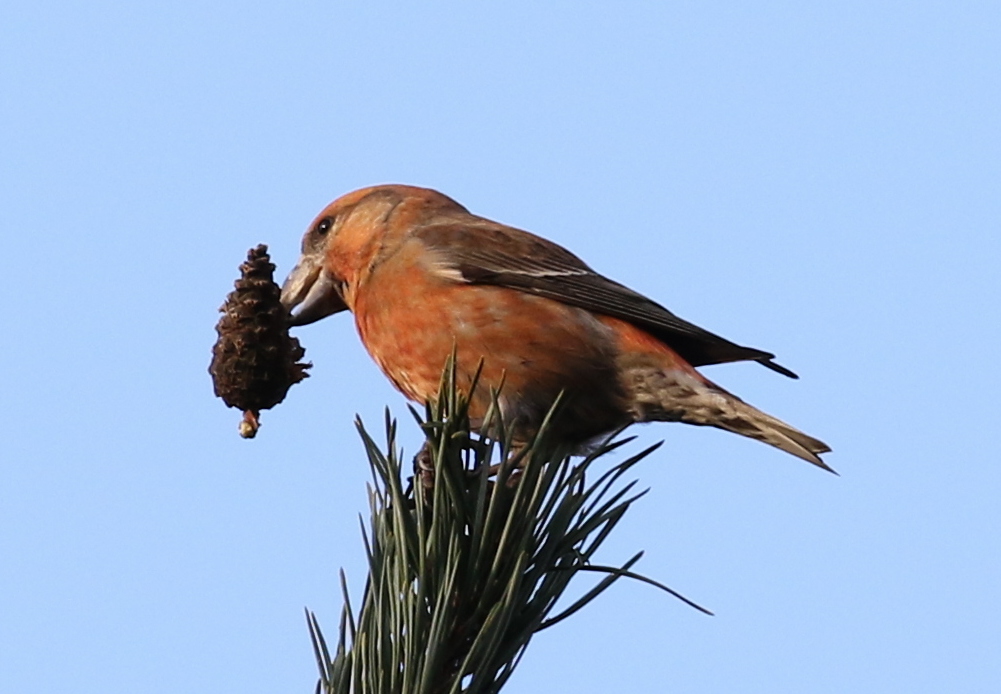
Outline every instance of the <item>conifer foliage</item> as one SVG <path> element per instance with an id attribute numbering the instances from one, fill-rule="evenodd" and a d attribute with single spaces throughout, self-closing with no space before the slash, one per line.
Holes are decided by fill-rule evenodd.
<path id="1" fill-rule="evenodd" d="M 317 694 L 485 694 L 497 692 L 513 673 L 533 636 L 577 612 L 623 575 L 651 583 L 702 610 L 667 587 L 631 572 L 642 551 L 617 568 L 594 563 L 594 554 L 635 500 L 644 495 L 622 476 L 657 445 L 599 472 L 591 472 L 596 462 L 632 439 L 602 444 L 587 458 L 573 458 L 550 442 L 545 424 L 534 440 L 519 449 L 470 433 L 466 397 L 455 388 L 454 371 L 447 370 L 439 400 L 428 407 L 424 418 L 413 412 L 426 434 L 425 456 L 431 456 L 433 483 L 404 483 L 401 455 L 396 445 L 396 423 L 386 416 L 386 449 L 382 450 L 358 421 L 358 426 L 374 476 L 369 491 L 371 518 L 364 535 L 369 571 L 359 610 L 352 609 L 345 577 L 341 575 L 344 604 L 336 646 L 331 650 L 313 613 L 306 612 L 320 673 Z M 573 602 L 559 600 L 581 572 L 597 572 L 597 582 Z M 496 404 L 482 430 L 498 431 Z"/>

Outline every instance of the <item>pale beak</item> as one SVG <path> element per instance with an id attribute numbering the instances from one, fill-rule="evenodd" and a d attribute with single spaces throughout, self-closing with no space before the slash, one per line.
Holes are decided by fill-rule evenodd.
<path id="1" fill-rule="evenodd" d="M 284 282 L 281 293 L 281 302 L 291 315 L 289 325 L 294 326 L 307 325 L 328 316 L 348 309 L 338 290 L 337 282 L 322 268 L 322 256 L 303 255 Z M 298 310 L 292 312 L 297 306 Z"/>

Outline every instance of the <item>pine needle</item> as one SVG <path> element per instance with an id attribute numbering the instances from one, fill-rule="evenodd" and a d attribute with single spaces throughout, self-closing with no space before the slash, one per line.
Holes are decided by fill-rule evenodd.
<path id="1" fill-rule="evenodd" d="M 329 694 L 494 694 L 509 679 L 535 633 L 558 623 L 590 604 L 619 578 L 631 578 L 655 585 L 699 610 L 709 612 L 664 585 L 629 570 L 643 556 L 641 551 L 619 568 L 593 564 L 592 557 L 629 508 L 645 492 L 631 493 L 635 482 L 623 483 L 622 476 L 657 445 L 612 466 L 590 484 L 585 479 L 589 468 L 628 441 L 608 441 L 583 459 L 571 457 L 550 439 L 547 421 L 533 441 L 513 454 L 495 403 L 483 427 L 498 436 L 492 441 L 470 431 L 467 396 L 456 388 L 454 369 L 448 367 L 438 401 L 428 407 L 425 418 L 410 409 L 427 436 L 426 451 L 433 464 L 433 486 L 416 479 L 406 489 L 403 482 L 405 468 L 396 445 L 396 423 L 386 412 L 386 449 L 380 449 L 359 420 L 357 424 L 373 474 L 370 496 L 370 526 L 362 529 L 370 571 L 359 610 L 353 611 L 342 572 L 343 608 L 336 651 L 332 656 L 314 614 L 307 611 L 307 621 L 320 675 L 317 691 Z M 604 578 L 556 615 L 552 612 L 579 572 L 604 572 Z"/>

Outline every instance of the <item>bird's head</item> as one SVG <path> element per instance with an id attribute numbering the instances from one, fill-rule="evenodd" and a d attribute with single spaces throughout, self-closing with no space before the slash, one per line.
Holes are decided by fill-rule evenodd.
<path id="1" fill-rule="evenodd" d="M 449 198 L 433 190 L 399 185 L 383 185 L 361 189 L 344 195 L 327 206 L 312 222 L 303 237 L 300 258 L 282 286 L 281 303 L 292 313 L 291 324 L 295 326 L 313 323 L 325 317 L 352 308 L 355 290 L 381 255 L 391 250 L 407 231 L 433 210 L 443 208 L 463 208 Z"/>

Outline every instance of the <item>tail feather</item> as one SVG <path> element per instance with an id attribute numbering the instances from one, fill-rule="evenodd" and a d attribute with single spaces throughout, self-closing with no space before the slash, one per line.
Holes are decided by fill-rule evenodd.
<path id="1" fill-rule="evenodd" d="M 722 416 L 714 421 L 696 422 L 691 423 L 706 424 L 764 442 L 836 474 L 834 470 L 821 460 L 820 455 L 831 450 L 825 443 L 804 433 L 782 421 L 757 409 L 726 392 L 724 396 L 728 401 Z"/>
<path id="2" fill-rule="evenodd" d="M 838 474 L 821 459 L 820 455 L 831 450 L 825 443 L 804 433 L 784 422 L 757 409 L 694 372 L 690 374 L 657 370 L 644 372 L 643 377 L 633 381 L 634 415 L 637 421 L 679 421 L 695 425 L 715 427 L 766 443 L 833 473 Z"/>

